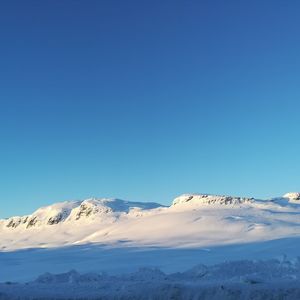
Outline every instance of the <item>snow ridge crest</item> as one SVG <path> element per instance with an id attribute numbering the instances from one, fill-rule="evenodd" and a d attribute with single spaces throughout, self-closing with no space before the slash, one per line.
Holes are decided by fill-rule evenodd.
<path id="1" fill-rule="evenodd" d="M 90 198 L 83 201 L 69 201 L 57 203 L 52 205 L 40 208 L 30 215 L 21 217 L 12 217 L 6 220 L 0 220 L 0 226 L 2 222 L 3 228 L 12 229 L 19 228 L 28 229 L 43 225 L 55 225 L 64 222 L 73 221 L 101 219 L 101 217 L 120 214 L 128 214 L 132 209 L 139 210 L 153 209 L 160 207 L 160 204 L 154 203 L 133 202 L 110 198 Z"/>
<path id="2" fill-rule="evenodd" d="M 231 196 L 220 195 L 200 194 L 184 194 L 174 199 L 172 206 L 176 206 L 189 203 L 190 204 L 210 204 L 229 205 L 236 205 L 246 203 L 251 203 L 255 201 L 254 198 L 235 197 Z"/>

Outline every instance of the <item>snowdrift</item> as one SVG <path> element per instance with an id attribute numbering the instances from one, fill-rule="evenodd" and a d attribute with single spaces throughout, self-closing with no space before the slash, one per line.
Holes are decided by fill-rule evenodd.
<path id="1" fill-rule="evenodd" d="M 0 285 L 0 299 L 67 299 L 195 299 L 294 299 L 299 299 L 300 293 L 300 261 L 297 259 L 291 262 L 286 260 L 244 261 L 228 262 L 211 266 L 199 265 L 189 270 L 172 274 L 166 274 L 159 269 L 143 268 L 133 273 L 120 275 L 114 275 L 91 273 L 81 274 L 74 270 L 60 274 L 45 273 L 33 281 L 23 284 L 8 282 Z"/>

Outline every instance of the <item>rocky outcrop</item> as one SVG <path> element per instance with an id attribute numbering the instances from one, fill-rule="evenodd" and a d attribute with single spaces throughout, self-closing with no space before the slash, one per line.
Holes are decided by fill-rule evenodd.
<path id="1" fill-rule="evenodd" d="M 30 217 L 27 216 L 23 217 L 14 217 L 10 218 L 7 220 L 6 221 L 6 227 L 9 228 L 16 228 L 21 225 L 26 224 L 29 218 Z"/>
<path id="2" fill-rule="evenodd" d="M 52 217 L 49 218 L 47 223 L 48 225 L 52 225 L 60 223 L 63 219 L 63 215 L 62 213 L 58 213 L 56 216 Z"/>
<path id="3" fill-rule="evenodd" d="M 198 204 L 211 204 L 230 205 L 234 205 L 246 203 L 250 203 L 254 201 L 254 198 L 245 198 L 241 197 L 223 196 L 217 195 L 201 194 L 184 194 L 174 199 L 172 206 L 189 203 Z"/>
<path id="4" fill-rule="evenodd" d="M 154 203 L 131 202 L 118 199 L 103 198 L 101 199 L 91 198 L 83 201 L 66 202 L 58 203 L 45 207 L 39 209 L 30 216 L 20 217 L 13 217 L 6 220 L 0 220 L 1 221 L 0 225 L 5 227 L 8 229 L 15 229 L 23 226 L 24 229 L 29 229 L 34 227 L 43 225 L 52 226 L 64 222 L 78 221 L 100 219 L 105 215 L 122 214 L 126 214 L 134 210 L 142 210 L 156 208 L 161 206 L 160 204 Z"/>
<path id="5" fill-rule="evenodd" d="M 96 200 L 86 200 L 88 201 L 84 201 L 79 207 L 76 213 L 76 220 L 89 217 L 96 214 L 102 213 L 105 214 L 114 212 L 112 210 L 112 209 L 103 205 L 98 205 L 100 204 L 94 201 Z"/>
<path id="6" fill-rule="evenodd" d="M 282 197 L 287 199 L 289 200 L 296 201 L 300 201 L 300 192 L 289 192 L 291 193 L 287 193 Z"/>

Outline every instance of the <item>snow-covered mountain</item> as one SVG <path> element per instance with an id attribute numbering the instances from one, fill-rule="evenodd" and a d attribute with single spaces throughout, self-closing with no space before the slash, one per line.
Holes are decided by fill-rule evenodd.
<path id="1" fill-rule="evenodd" d="M 93 271 L 98 272 L 106 271 L 114 273 L 131 272 L 140 267 L 158 267 L 165 272 L 172 272 L 185 270 L 199 263 L 210 264 L 220 263 L 226 260 L 265 259 L 288 257 L 292 259 L 298 256 L 300 245 L 300 193 L 288 193 L 283 196 L 267 200 L 248 198 L 202 194 L 185 194 L 178 197 L 168 207 L 155 203 L 133 202 L 116 199 L 87 199 L 83 201 L 75 201 L 58 203 L 39 209 L 29 216 L 15 217 L 0 221 L 0 271 L 0 280 L 27 280 L 47 271 L 55 273 L 68 271 L 73 268 L 81 272 Z"/>
<path id="2" fill-rule="evenodd" d="M 93 243 L 117 244 L 121 242 L 127 245 L 153 245 L 179 247 L 222 245 L 226 244 L 256 241 L 300 234 L 300 193 L 287 193 L 282 197 L 266 200 L 259 200 L 252 198 L 248 198 L 202 194 L 185 194 L 176 198 L 169 207 L 155 203 L 133 202 L 116 199 L 99 199 L 93 198 L 82 201 L 64 202 L 40 208 L 31 215 L 0 220 L 0 249 L 9 250 L 33 247 L 52 247 Z"/>
<path id="3" fill-rule="evenodd" d="M 96 218 L 102 218 L 105 216 L 112 215 L 116 216 L 123 213 L 128 213 L 132 211 L 139 211 L 156 208 L 161 206 L 160 204 L 154 203 L 133 202 L 125 201 L 118 199 L 111 199 L 103 198 L 101 199 L 92 198 L 81 201 L 63 202 L 40 208 L 31 215 L 20 217 L 13 217 L 6 220 L 0 220 L 1 226 L 14 229 L 17 228 L 29 229 L 33 227 L 38 227 L 44 225 L 55 225 L 64 222 L 73 222 L 85 219 L 93 220 Z"/>
<path id="4" fill-rule="evenodd" d="M 223 196 L 204 194 L 185 194 L 180 196 L 175 199 L 174 200 L 172 204 L 173 206 L 189 202 L 189 204 L 199 205 L 200 204 L 210 204 L 229 205 L 236 205 L 245 203 L 249 203 L 254 201 L 254 198 L 246 198 L 227 196 Z"/>

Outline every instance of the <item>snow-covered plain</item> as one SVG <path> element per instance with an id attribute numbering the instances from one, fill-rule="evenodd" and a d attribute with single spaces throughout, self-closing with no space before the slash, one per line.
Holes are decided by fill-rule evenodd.
<path id="1" fill-rule="evenodd" d="M 270 293 L 270 288 L 278 280 L 283 293 L 288 292 L 295 286 L 293 297 L 300 294 L 296 287 L 299 282 L 300 266 L 298 260 L 300 245 L 300 193 L 288 193 L 282 197 L 266 200 L 248 198 L 195 194 L 182 195 L 174 200 L 171 206 L 167 207 L 154 203 L 132 202 L 115 199 L 88 199 L 83 201 L 65 202 L 39 209 L 30 216 L 12 218 L 0 221 L 0 282 L 21 282 L 17 284 L 0 284 L 0 293 L 6 293 L 4 298 L 33 293 L 42 297 L 44 291 L 48 296 L 57 282 L 34 280 L 46 271 L 55 274 L 68 272 L 73 269 L 76 278 L 81 278 L 79 274 L 91 272 L 98 278 L 89 289 L 90 297 L 106 297 L 120 295 L 123 286 L 124 297 L 141 299 L 141 290 L 161 291 L 162 299 L 169 299 L 176 290 L 185 299 L 199 294 L 199 285 L 211 300 L 220 296 L 210 293 L 222 284 L 238 293 L 244 292 L 244 277 L 257 277 L 260 285 L 251 286 L 252 293 L 256 293 L 257 288 L 266 288 Z M 195 279 L 188 276 L 195 266 L 199 269 L 210 270 L 205 274 L 211 274 L 213 270 L 222 268 L 223 275 L 217 278 L 216 274 Z M 59 283 L 58 289 L 54 289 L 57 293 L 67 284 L 78 291 L 68 296 L 83 295 L 86 283 L 72 282 Z M 145 268 L 142 273 L 148 274 L 142 284 L 132 279 L 140 268 Z M 148 278 L 149 272 L 156 274 L 153 280 Z M 274 267 L 280 275 L 274 279 Z M 95 275 L 106 271 L 109 275 Z M 227 297 L 221 288 L 222 298 Z M 169 275 L 181 271 L 181 275 Z M 47 274 L 50 279 L 55 276 Z M 143 286 L 142 290 L 135 287 Z M 265 264 L 264 268 L 258 267 Z"/>

